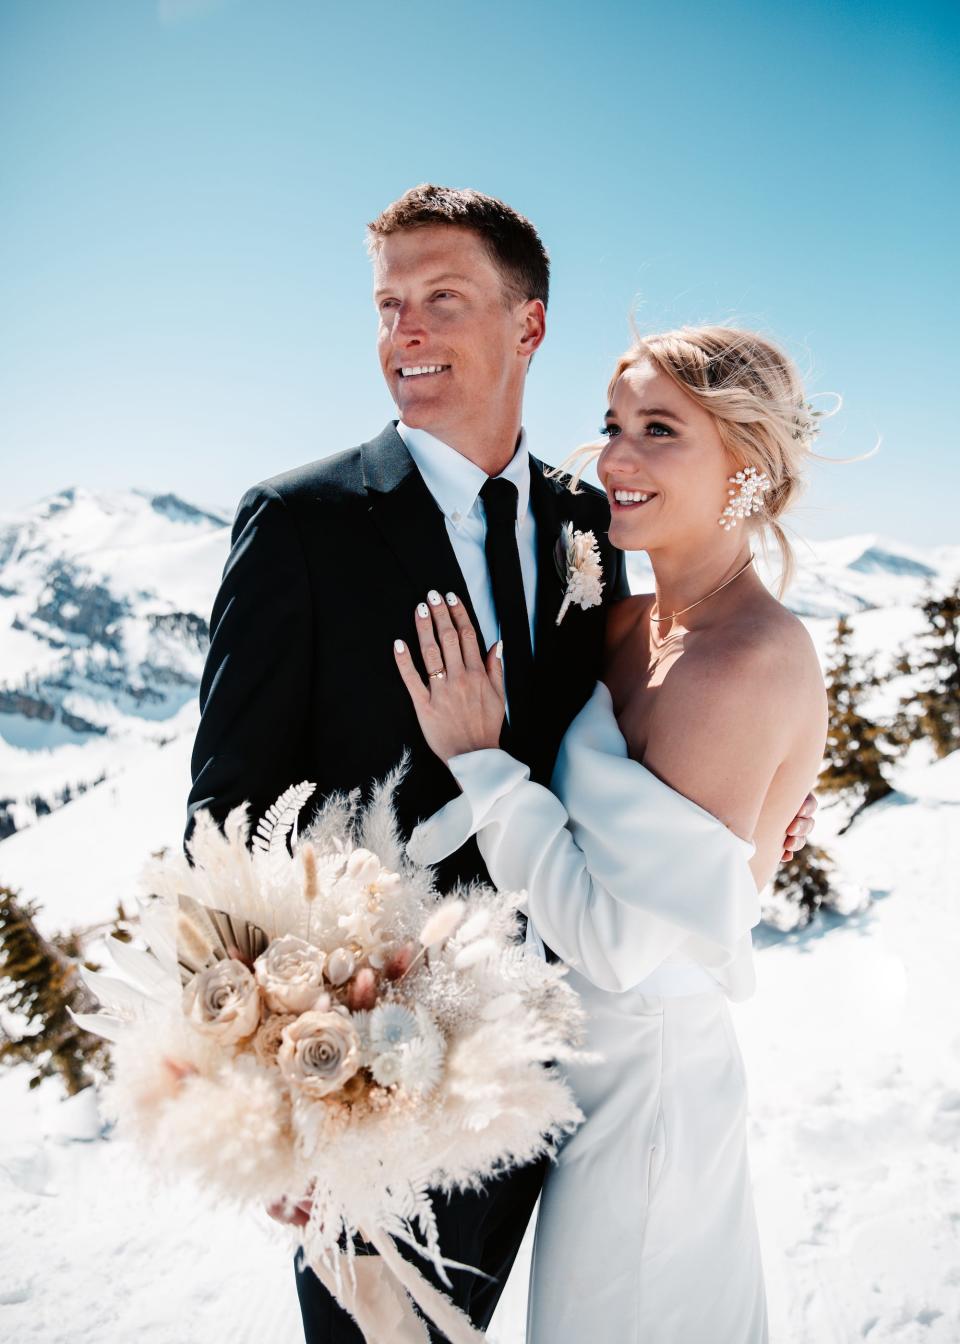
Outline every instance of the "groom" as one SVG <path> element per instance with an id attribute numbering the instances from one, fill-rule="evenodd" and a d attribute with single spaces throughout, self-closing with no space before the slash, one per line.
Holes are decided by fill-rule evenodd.
<path id="1" fill-rule="evenodd" d="M 528 453 L 520 416 L 529 362 L 544 339 L 549 275 L 548 256 L 532 224 L 505 204 L 477 192 L 424 185 L 409 190 L 368 226 L 381 368 L 401 417 L 362 445 L 274 476 L 247 491 L 237 508 L 229 556 L 210 619 L 211 643 L 200 686 L 201 719 L 193 752 L 186 841 L 197 809 L 208 808 L 218 820 L 244 799 L 257 819 L 292 782 L 315 780 L 319 797 L 381 780 L 409 748 L 411 765 L 395 797 L 404 835 L 458 792 L 453 776 L 425 744 L 391 650 L 395 636 L 415 650 L 414 608 L 452 591 L 464 602 L 484 650 L 502 637 L 508 715 L 502 744 L 530 765 L 532 777 L 547 785 L 560 740 L 600 675 L 606 605 L 629 594 L 623 556 L 608 544 L 609 511 L 604 493 L 586 485 L 574 496 Z M 451 1271 L 454 1299 L 481 1330 L 488 1326 L 540 1189 L 546 1162 L 536 1162 L 487 1183 L 483 1190 L 435 1201 L 443 1254 L 492 1277 Z M 565 586 L 553 561 L 562 526 L 566 522 L 596 535 L 604 570 L 603 606 L 572 609 L 556 624 Z M 362 1334 L 309 1270 L 295 1271 L 307 1344 L 360 1344 Z M 436 870 L 439 889 L 488 877 L 474 839 Z M 810 824 L 801 817 L 787 846 L 800 843 Z"/>

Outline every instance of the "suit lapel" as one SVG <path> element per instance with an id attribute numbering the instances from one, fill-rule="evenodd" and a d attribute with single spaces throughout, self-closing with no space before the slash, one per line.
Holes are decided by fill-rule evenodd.
<path id="1" fill-rule="evenodd" d="M 443 514 L 427 487 L 402 439 L 392 421 L 377 438 L 361 446 L 364 480 L 372 519 L 417 593 L 419 600 L 424 600 L 429 589 L 435 588 L 442 593 L 454 590 L 464 604 L 475 629 L 481 649 L 486 652 L 484 642 L 469 591 L 451 543 Z"/>
<path id="2" fill-rule="evenodd" d="M 603 615 L 595 610 L 584 613 L 576 605 L 570 608 L 559 627 L 556 622 L 566 588 L 566 580 L 558 572 L 554 553 L 564 522 L 587 526 L 577 501 L 571 497 L 564 480 L 544 476 L 544 464 L 531 457 L 531 502 L 537 522 L 537 580 L 536 641 L 534 665 L 536 715 L 535 733 L 539 751 L 533 777 L 549 786 L 559 740 L 591 691 L 600 666 L 604 624 Z"/>
<path id="3" fill-rule="evenodd" d="M 566 587 L 557 570 L 555 552 L 562 524 L 570 519 L 570 511 L 564 511 L 564 488 L 555 480 L 544 475 L 544 464 L 531 456 L 531 505 L 536 520 L 537 586 L 535 621 L 535 674 L 538 682 L 546 682 L 551 674 L 555 675 L 557 651 L 565 636 L 563 625 L 557 627 L 556 620 Z"/>

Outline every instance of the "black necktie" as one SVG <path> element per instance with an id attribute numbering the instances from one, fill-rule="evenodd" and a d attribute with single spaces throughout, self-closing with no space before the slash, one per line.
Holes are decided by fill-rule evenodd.
<path id="1" fill-rule="evenodd" d="M 480 492 L 486 513 L 487 525 L 485 544 L 486 557 L 503 646 L 505 688 L 509 707 L 509 723 L 505 723 L 501 739 L 502 746 L 526 764 L 532 765 L 532 734 L 533 656 L 516 529 L 518 489 L 504 478 L 488 478 Z M 546 959 L 552 963 L 558 960 L 557 954 L 545 945 Z M 526 923 L 526 915 L 518 915 L 522 942 Z"/>
<path id="2" fill-rule="evenodd" d="M 518 490 L 511 482 L 499 477 L 488 479 L 480 491 L 487 519 L 485 551 L 503 647 L 505 688 L 508 702 L 509 726 L 508 740 L 514 753 L 529 764 L 524 746 L 531 719 L 533 683 L 533 658 L 528 617 L 516 531 Z"/>

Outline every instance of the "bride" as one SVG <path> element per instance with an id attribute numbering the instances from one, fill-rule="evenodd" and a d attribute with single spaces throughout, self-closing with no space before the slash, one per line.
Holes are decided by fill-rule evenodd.
<path id="1" fill-rule="evenodd" d="M 728 1006 L 755 990 L 751 929 L 760 917 L 758 891 L 775 874 L 784 833 L 818 772 L 826 734 L 826 696 L 817 658 L 804 626 L 764 587 L 753 565 L 752 542 L 772 532 L 789 578 L 792 557 L 779 521 L 796 494 L 816 425 L 795 367 L 780 349 L 753 333 L 701 326 L 645 337 L 621 358 L 613 374 L 597 469 L 611 508 L 610 542 L 626 551 L 646 551 L 654 569 L 655 593 L 629 597 L 610 608 L 603 675 L 563 739 L 549 791 L 530 780 L 528 768 L 498 748 L 505 709 L 500 647 L 483 654 L 457 595 L 415 617 L 426 682 L 405 645 L 394 644 L 396 661 L 430 747 L 448 765 L 463 793 L 414 830 L 409 852 L 420 861 L 437 862 L 475 834 L 490 875 L 500 889 L 526 890 L 527 942 L 551 948 L 567 965 L 589 1015 L 588 1045 L 603 1061 L 566 1070 L 586 1118 L 546 1176 L 536 1230 L 528 1312 L 528 1344 L 760 1344 L 768 1339 L 766 1300 L 746 1141 L 747 1081 Z"/>

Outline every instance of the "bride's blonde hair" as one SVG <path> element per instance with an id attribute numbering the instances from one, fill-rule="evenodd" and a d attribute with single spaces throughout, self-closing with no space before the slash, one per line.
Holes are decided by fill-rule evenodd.
<path id="1" fill-rule="evenodd" d="M 775 540 L 782 560 L 779 590 L 782 596 L 795 570 L 793 550 L 780 520 L 804 489 L 803 469 L 824 412 L 814 410 L 805 398 L 802 379 L 794 361 L 774 343 L 753 332 L 716 325 L 685 326 L 662 333 L 642 336 L 619 358 L 607 390 L 610 399 L 622 373 L 648 359 L 714 418 L 722 442 L 740 468 L 751 466 L 766 474 L 772 484 L 762 497 L 762 510 L 749 521 L 760 533 L 761 545 L 766 552 L 768 530 Z M 574 493 L 585 465 L 602 452 L 603 444 L 590 443 L 574 451 L 556 471 L 580 455 L 589 454 L 569 482 Z"/>

